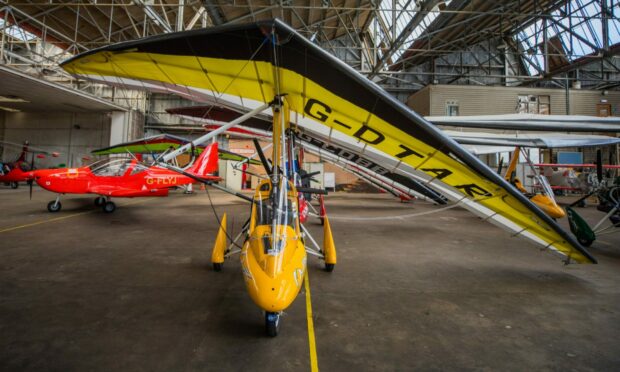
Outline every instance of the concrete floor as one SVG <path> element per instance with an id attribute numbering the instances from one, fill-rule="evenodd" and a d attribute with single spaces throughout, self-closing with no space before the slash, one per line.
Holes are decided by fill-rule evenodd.
<path id="1" fill-rule="evenodd" d="M 309 273 L 318 365 L 323 370 L 610 370 L 620 369 L 620 234 L 595 242 L 591 250 L 601 264 L 564 266 L 559 259 L 459 209 L 399 220 L 355 221 L 338 218 L 404 215 L 438 208 L 425 203 L 402 204 L 385 195 L 332 195 L 327 200 L 339 261 L 334 273 L 323 272 L 321 262 L 309 257 Z M 273 339 L 264 336 L 263 317 L 245 292 L 237 258 L 226 263 L 222 273 L 211 271 L 209 258 L 217 227 L 207 196 L 175 193 L 170 198 L 117 200 L 118 210 L 109 216 L 93 206 L 92 198 L 66 196 L 61 213 L 49 214 L 44 208 L 53 195 L 37 189 L 31 202 L 26 189 L 0 188 L 0 370 L 98 370 L 165 371 L 188 370 L 309 370 L 310 364 L 305 293 L 301 294 L 283 317 L 281 334 Z M 218 213 L 227 212 L 237 231 L 250 210 L 247 204 L 219 192 L 211 192 Z M 581 210 L 591 222 L 602 215 L 592 207 Z M 318 239 L 323 239 L 320 225 L 311 222 L 310 229 Z"/>

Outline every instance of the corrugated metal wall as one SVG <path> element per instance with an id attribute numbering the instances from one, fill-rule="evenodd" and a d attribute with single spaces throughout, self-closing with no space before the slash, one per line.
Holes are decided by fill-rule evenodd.
<path id="1" fill-rule="evenodd" d="M 550 106 L 551 114 L 558 115 L 566 115 L 566 93 L 564 89 L 550 89 L 519 87 L 459 86 L 461 85 L 431 85 L 409 97 L 407 104 L 417 112 L 423 115 L 440 116 L 446 115 L 446 105 L 449 100 L 458 102 L 460 116 L 506 114 L 515 113 L 517 108 L 517 96 L 522 95 L 549 95 L 551 102 Z M 612 114 L 620 117 L 620 91 L 608 91 L 606 95 L 601 91 L 571 89 L 569 95 L 570 115 L 590 115 L 595 116 L 597 112 L 597 104 L 606 101 L 612 105 Z"/>
<path id="2" fill-rule="evenodd" d="M 55 113 L 43 112 L 19 112 L 6 114 L 6 121 L 3 135 L 6 141 L 20 143 L 27 140 L 34 146 L 38 147 L 50 152 L 59 151 L 61 156 L 57 158 L 47 157 L 36 162 L 39 168 L 55 167 L 62 163 L 68 166 L 82 166 L 82 156 L 90 156 L 90 151 L 109 145 L 110 137 L 110 116 L 105 113 L 73 113 L 59 112 Z"/>

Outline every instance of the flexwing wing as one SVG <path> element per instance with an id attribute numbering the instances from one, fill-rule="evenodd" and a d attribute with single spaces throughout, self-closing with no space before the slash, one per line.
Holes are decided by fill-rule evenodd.
<path id="1" fill-rule="evenodd" d="M 94 155 L 125 154 L 129 152 L 133 154 L 155 154 L 164 152 L 170 149 L 175 149 L 189 142 L 190 141 L 182 137 L 166 134 L 162 134 L 120 144 L 104 148 L 94 150 L 90 153 Z M 223 160 L 240 161 L 247 161 L 246 157 L 224 149 L 218 149 L 219 158 Z M 204 146 L 195 148 L 198 155 L 203 151 Z M 255 160 L 250 160 L 251 164 L 260 165 L 261 163 Z"/>
<path id="2" fill-rule="evenodd" d="M 329 139 L 356 148 L 362 153 L 374 157 L 385 169 L 405 171 L 423 179 L 441 192 L 482 217 L 538 244 L 578 262 L 595 262 L 594 258 L 573 238 L 526 198 L 489 168 L 434 126 L 338 59 L 328 54 L 280 21 L 274 20 L 248 25 L 235 25 L 157 36 L 141 40 L 114 45 L 91 51 L 63 63 L 62 67 L 72 74 L 109 83 L 177 94 L 199 101 L 217 103 L 242 110 L 251 110 L 282 95 L 292 112 L 291 119 L 298 126 Z"/>
<path id="3" fill-rule="evenodd" d="M 447 130 L 443 132 L 455 140 L 460 144 L 465 145 L 492 146 L 506 146 L 514 148 L 514 146 L 536 148 L 545 148 L 592 147 L 596 147 L 612 145 L 620 143 L 620 138 L 607 136 L 582 134 L 578 135 L 557 133 L 526 133 L 502 134 L 475 132 L 466 132 Z"/>
<path id="4" fill-rule="evenodd" d="M 620 119 L 616 117 L 601 117 L 566 115 L 515 114 L 509 114 L 507 115 L 456 116 L 432 116 L 426 117 L 427 120 L 437 125 L 453 127 L 472 128 L 499 129 L 508 130 L 531 131 L 572 132 L 599 132 L 620 133 Z"/>

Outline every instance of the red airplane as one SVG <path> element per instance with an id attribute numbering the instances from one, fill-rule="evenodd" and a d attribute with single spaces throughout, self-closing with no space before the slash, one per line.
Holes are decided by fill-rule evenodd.
<path id="1" fill-rule="evenodd" d="M 33 171 L 34 177 L 38 185 L 47 190 L 59 194 L 55 200 L 50 202 L 47 207 L 49 212 L 57 212 L 61 210 L 60 194 L 95 194 L 99 195 L 95 200 L 95 205 L 102 207 L 104 212 L 111 213 L 116 209 L 115 203 L 110 201 L 110 197 L 140 197 L 167 196 L 170 188 L 196 182 L 192 178 L 159 166 L 148 166 L 140 162 L 135 158 L 111 158 L 79 168 L 72 168 L 41 170 Z M 212 175 L 218 170 L 218 147 L 216 141 L 204 149 L 196 161 L 185 171 L 189 175 L 206 180 L 219 181 L 220 177 Z"/>
<path id="2" fill-rule="evenodd" d="M 19 186 L 19 182 L 27 182 L 31 180 L 32 175 L 31 171 L 33 167 L 35 154 L 40 159 L 44 158 L 46 153 L 58 158 L 59 154 L 55 152 L 50 154 L 42 150 L 35 150 L 29 149 L 29 144 L 26 140 L 22 146 L 22 150 L 17 160 L 10 163 L 0 163 L 0 183 L 3 183 L 9 186 L 13 189 L 17 189 Z M 8 142 L 0 142 L 0 145 L 6 145 L 14 147 L 20 145 Z M 29 164 L 26 160 L 27 153 L 32 153 L 33 157 Z"/>

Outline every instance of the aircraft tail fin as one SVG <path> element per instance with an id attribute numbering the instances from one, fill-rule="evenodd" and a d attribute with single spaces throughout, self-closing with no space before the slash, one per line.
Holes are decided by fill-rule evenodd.
<path id="1" fill-rule="evenodd" d="M 213 175 L 218 169 L 218 142 L 213 142 L 212 144 L 208 145 L 196 160 L 192 166 L 186 170 L 186 172 L 201 178 Z"/>

